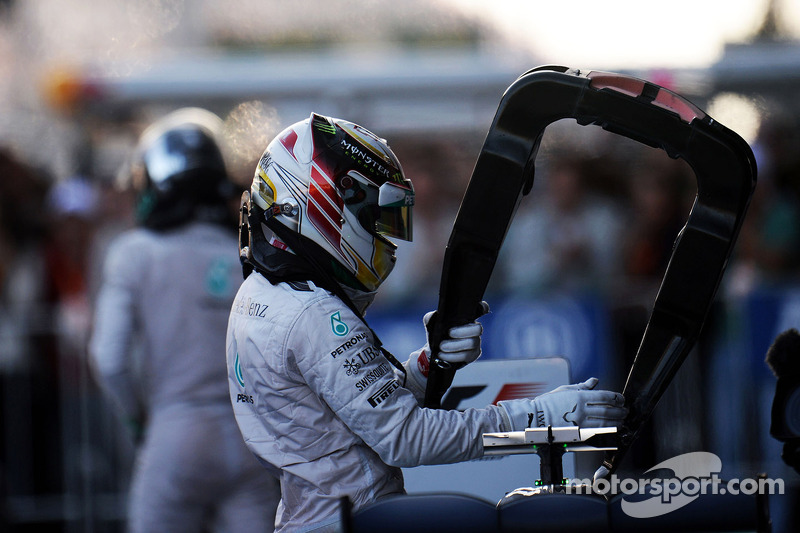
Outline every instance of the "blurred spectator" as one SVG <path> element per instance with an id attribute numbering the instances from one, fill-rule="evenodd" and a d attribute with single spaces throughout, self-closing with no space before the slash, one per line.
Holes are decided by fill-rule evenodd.
<path id="1" fill-rule="evenodd" d="M 49 233 L 45 249 L 46 284 L 47 296 L 54 308 L 61 344 L 73 355 L 83 355 L 91 322 L 90 305 L 88 295 L 88 280 L 90 251 L 96 222 L 95 218 L 98 202 L 98 194 L 93 184 L 83 177 L 77 176 L 56 183 L 49 189 L 45 206 L 49 221 Z"/>
<path id="2" fill-rule="evenodd" d="M 0 447 L 5 465 L 0 493 L 10 496 L 25 496 L 56 493 L 62 489 L 63 453 L 61 442 L 60 405 L 58 396 L 57 347 L 53 316 L 48 301 L 47 275 L 44 251 L 48 232 L 51 228 L 45 201 L 51 177 L 33 168 L 7 150 L 1 150 L 0 155 L 0 247 L 0 375 L 0 392 L 7 404 L 0 414 L 0 426 L 4 432 Z"/>
<path id="3" fill-rule="evenodd" d="M 42 293 L 32 285 L 41 285 L 36 273 L 41 271 L 40 251 L 47 228 L 44 212 L 44 200 L 49 184 L 49 178 L 30 168 L 3 148 L 0 152 L 0 219 L 0 288 L 0 302 L 9 309 L 29 303 Z M 20 317 L 26 313 L 17 308 L 14 314 Z"/>
<path id="4" fill-rule="evenodd" d="M 670 259 L 676 238 L 686 222 L 696 191 L 694 174 L 685 162 L 669 158 L 664 152 L 648 150 L 635 162 L 629 185 L 629 218 L 623 238 L 623 254 L 624 282 L 618 285 L 612 308 L 612 322 L 614 330 L 616 364 L 623 376 L 632 365 L 647 325 L 655 298 Z M 702 423 L 698 406 L 702 400 L 702 372 L 697 356 L 687 358 L 659 403 L 660 407 L 652 415 L 655 422 L 644 426 L 631 450 L 629 462 L 635 472 L 647 468 L 658 461 L 689 449 L 701 447 Z"/>
<path id="5" fill-rule="evenodd" d="M 620 273 L 620 258 L 621 212 L 613 202 L 588 190 L 587 183 L 597 162 L 581 155 L 563 155 L 554 159 L 547 168 L 547 174 L 541 178 L 544 188 L 540 193 L 537 188 L 523 201 L 507 236 L 500 254 L 500 267 L 504 276 L 504 288 L 518 294 L 542 294 L 556 292 L 579 292 L 600 290 Z"/>
<path id="6" fill-rule="evenodd" d="M 392 142 L 392 149 L 403 163 L 403 170 L 408 179 L 412 180 L 416 193 L 417 202 L 414 208 L 413 229 L 413 241 L 393 240 L 398 247 L 396 266 L 376 296 L 375 305 L 380 306 L 385 303 L 419 302 L 426 297 L 432 299 L 433 306 L 439 289 L 444 253 L 464 190 L 469 179 L 469 170 L 462 164 L 465 160 L 472 163 L 473 154 L 468 155 L 461 153 L 450 140 L 434 140 L 421 145 L 402 141 Z"/>
<path id="7" fill-rule="evenodd" d="M 684 162 L 670 159 L 662 152 L 647 154 L 630 180 L 630 203 L 631 219 L 624 237 L 623 253 L 624 259 L 624 271 L 629 281 L 660 282 L 670 258 L 675 240 L 686 221 L 695 189 L 691 172 Z"/>
<path id="8" fill-rule="evenodd" d="M 735 296 L 745 295 L 759 285 L 781 283 L 800 279 L 800 152 L 797 148 L 800 144 L 800 129 L 794 120 L 780 115 L 775 115 L 762 122 L 754 147 L 758 168 L 758 184 L 740 235 L 732 267 L 726 285 L 729 294 Z"/>
<path id="9" fill-rule="evenodd" d="M 242 279 L 234 221 L 228 200 L 238 192 L 228 179 L 219 146 L 220 119 L 209 112 L 192 108 L 176 111 L 152 125 L 143 133 L 129 172 L 130 187 L 136 192 L 136 214 L 139 227 L 122 233 L 108 249 L 89 351 L 99 382 L 117 407 L 139 445 L 130 495 L 128 529 L 134 532 L 271 531 L 280 494 L 279 484 L 247 448 L 234 419 L 226 378 L 225 337 L 231 304 Z"/>

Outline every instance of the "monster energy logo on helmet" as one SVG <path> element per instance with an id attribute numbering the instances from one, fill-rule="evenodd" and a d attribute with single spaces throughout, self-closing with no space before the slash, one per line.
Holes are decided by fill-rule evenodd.
<path id="1" fill-rule="evenodd" d="M 315 127 L 319 130 L 326 133 L 333 135 L 336 133 L 336 127 L 326 122 L 315 122 Z"/>
<path id="2" fill-rule="evenodd" d="M 342 148 L 364 167 L 371 172 L 379 174 L 385 177 L 385 179 L 390 179 L 394 177 L 388 168 L 372 157 L 363 149 L 357 145 L 348 141 L 347 139 L 342 139 L 340 144 Z M 395 176 L 399 174 L 396 172 Z"/>
<path id="3" fill-rule="evenodd" d="M 399 183 L 403 181 L 402 172 L 398 161 L 386 144 L 385 140 L 378 138 L 375 134 L 364 128 L 351 122 L 340 119 L 331 119 L 314 114 L 312 120 L 313 128 L 328 135 L 340 134 L 329 141 L 328 147 L 336 149 L 337 144 L 342 153 L 356 162 L 359 167 L 378 178 L 377 185 L 389 180 Z"/>

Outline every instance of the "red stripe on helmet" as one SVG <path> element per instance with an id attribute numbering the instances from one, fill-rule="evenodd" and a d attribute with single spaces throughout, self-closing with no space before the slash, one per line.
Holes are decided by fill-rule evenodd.
<path id="1" fill-rule="evenodd" d="M 297 133 L 293 130 L 290 130 L 287 134 L 280 138 L 281 143 L 287 150 L 292 157 L 296 160 L 297 158 L 294 153 L 294 148 L 296 144 L 298 137 Z"/>
<path id="2" fill-rule="evenodd" d="M 312 164 L 311 171 L 311 180 L 309 186 L 309 192 L 316 187 L 317 200 L 325 211 L 328 212 L 332 220 L 337 221 L 341 218 L 343 205 L 343 201 L 331 179 L 316 166 Z M 325 203 L 319 202 L 323 198 L 328 201 Z"/>
<path id="3" fill-rule="evenodd" d="M 341 252 L 341 225 L 335 226 L 323 213 L 318 206 L 317 202 L 310 199 L 307 206 L 307 215 L 310 222 L 325 239 L 337 250 Z"/>
<path id="4" fill-rule="evenodd" d="M 311 169 L 311 180 L 309 184 L 309 193 L 307 205 L 307 215 L 312 224 L 335 249 L 341 252 L 341 238 L 343 201 L 331 180 L 313 163 Z"/>
<path id="5" fill-rule="evenodd" d="M 312 224 L 335 249 L 341 251 L 341 237 L 343 201 L 339 195 L 333 183 L 316 165 L 311 164 L 311 179 L 309 183 L 309 193 L 307 207 L 308 217 Z"/>
<path id="6" fill-rule="evenodd" d="M 341 228 L 342 209 L 331 204 L 329 196 L 324 193 L 313 181 L 309 185 L 309 205 L 313 201 L 317 208 L 326 215 L 331 222 L 338 227 Z"/>

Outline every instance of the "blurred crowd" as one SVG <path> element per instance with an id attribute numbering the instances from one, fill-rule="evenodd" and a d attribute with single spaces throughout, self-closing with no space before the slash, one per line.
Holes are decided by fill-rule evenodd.
<path id="1" fill-rule="evenodd" d="M 0 149 L 0 394 L 3 407 L 0 411 L 0 499 L 7 501 L 30 494 L 54 494 L 68 491 L 73 468 L 98 480 L 111 471 L 125 471 L 125 465 L 114 464 L 127 444 L 107 439 L 112 430 L 91 417 L 106 417 L 104 404 L 86 368 L 86 348 L 100 267 L 109 239 L 133 223 L 130 193 L 116 189 L 111 178 L 82 171 L 70 176 L 54 176 L 24 160 L 9 149 Z M 612 314 L 614 352 L 629 365 L 677 235 L 691 207 L 696 191 L 692 170 L 683 162 L 651 148 L 623 149 L 613 143 L 587 148 L 568 144 L 544 150 L 537 162 L 534 190 L 522 202 L 501 253 L 487 300 L 511 294 L 535 299 L 558 293 L 601 295 Z M 791 120 L 766 120 L 753 146 L 759 168 L 757 189 L 721 290 L 720 299 L 741 297 L 764 285 L 797 283 L 800 272 L 800 130 Z M 481 143 L 440 138 L 402 138 L 390 141 L 416 189 L 414 243 L 400 243 L 397 266 L 377 298 L 375 306 L 398 306 L 437 294 L 444 247 Z M 73 436 L 89 441 L 97 433 L 102 441 L 89 455 L 69 448 Z M 492 218 L 492 206 L 486 205 L 475 217 Z M 112 491 L 126 485 L 122 478 L 101 490 Z M 250 176 L 241 175 L 236 183 L 248 183 Z"/>

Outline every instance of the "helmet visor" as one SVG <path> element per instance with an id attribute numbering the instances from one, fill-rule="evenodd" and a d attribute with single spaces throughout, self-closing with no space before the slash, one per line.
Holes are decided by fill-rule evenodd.
<path id="1" fill-rule="evenodd" d="M 378 233 L 408 241 L 412 241 L 412 210 L 415 200 L 413 187 L 410 180 L 404 180 L 404 186 L 388 182 L 382 184 L 378 190 L 378 210 L 379 214 L 375 222 L 375 228 Z"/>
<path id="2" fill-rule="evenodd" d="M 174 145 L 174 139 L 168 138 L 170 135 L 162 135 L 153 142 L 146 151 L 143 158 L 150 179 L 156 188 L 160 189 L 168 187 L 168 179 L 187 170 L 191 166 L 186 153 L 175 149 L 170 144 L 170 140 Z"/>
<path id="3" fill-rule="evenodd" d="M 377 188 L 357 172 L 351 171 L 348 176 L 355 179 L 355 185 L 344 192 L 344 202 L 348 209 L 356 215 L 361 226 L 371 233 L 384 235 L 408 241 L 412 241 L 412 208 L 414 204 L 414 189 L 409 179 L 401 183 L 386 182 Z"/>

